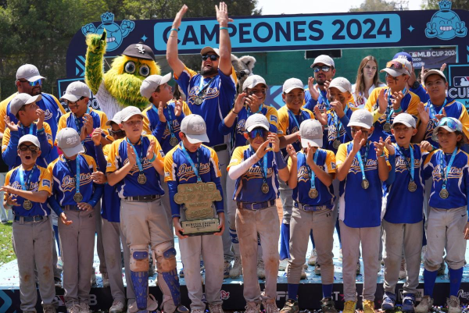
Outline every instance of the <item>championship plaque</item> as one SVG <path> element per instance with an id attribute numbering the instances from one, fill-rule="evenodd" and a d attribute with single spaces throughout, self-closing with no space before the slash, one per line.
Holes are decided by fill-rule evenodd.
<path id="1" fill-rule="evenodd" d="M 174 195 L 174 200 L 177 204 L 184 205 L 185 220 L 180 222 L 184 231 L 183 235 L 193 236 L 211 234 L 219 232 L 219 221 L 215 213 L 213 206 L 213 201 L 221 201 L 222 197 L 219 191 L 216 187 L 216 184 L 212 182 L 204 183 L 200 183 L 182 184 L 178 185 L 178 192 Z"/>

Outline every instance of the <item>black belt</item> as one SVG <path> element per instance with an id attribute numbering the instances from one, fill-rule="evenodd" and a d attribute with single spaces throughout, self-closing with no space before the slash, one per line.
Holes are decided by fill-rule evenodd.
<path id="1" fill-rule="evenodd" d="M 137 196 L 123 198 L 127 201 L 138 202 L 149 202 L 160 199 L 161 197 L 161 195 L 148 195 L 144 196 Z"/>
<path id="2" fill-rule="evenodd" d="M 256 203 L 241 202 L 237 202 L 237 207 L 240 209 L 244 209 L 256 211 L 254 210 L 261 210 L 272 206 L 275 204 L 275 200 L 270 200 L 268 201 Z"/>
<path id="3" fill-rule="evenodd" d="M 79 207 L 76 205 L 66 205 L 65 204 L 64 209 L 69 210 L 80 211 Z"/>
<path id="4" fill-rule="evenodd" d="M 227 149 L 227 144 L 218 144 L 220 145 L 216 145 L 212 147 L 213 150 L 217 152 L 222 151 Z"/>
<path id="5" fill-rule="evenodd" d="M 43 220 L 48 218 L 48 217 L 43 215 L 29 216 L 19 216 L 15 215 L 14 220 L 14 221 L 22 223 L 27 222 L 33 222 L 33 223 L 42 221 Z"/>

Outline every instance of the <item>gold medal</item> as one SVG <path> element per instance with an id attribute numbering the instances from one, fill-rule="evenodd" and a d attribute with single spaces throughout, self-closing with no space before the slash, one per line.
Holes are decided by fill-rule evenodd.
<path id="1" fill-rule="evenodd" d="M 333 148 L 336 149 L 338 149 L 341 143 L 340 140 L 336 139 L 337 140 L 334 140 L 333 144 Z"/>
<path id="2" fill-rule="evenodd" d="M 23 208 L 26 210 L 31 210 L 33 206 L 32 202 L 29 200 L 25 199 L 23 203 Z"/>
<path id="3" fill-rule="evenodd" d="M 417 189 L 417 185 L 414 181 L 410 181 L 408 185 L 408 190 L 411 192 L 415 192 Z"/>
<path id="4" fill-rule="evenodd" d="M 82 194 L 78 192 L 79 193 L 75 193 L 75 196 L 74 194 L 73 199 L 77 204 L 83 201 L 83 196 Z"/>
<path id="5" fill-rule="evenodd" d="M 317 198 L 319 194 L 318 195 L 318 190 L 315 188 L 311 188 L 308 193 L 308 196 L 312 199 L 313 199 Z"/>
<path id="6" fill-rule="evenodd" d="M 390 131 L 391 133 L 391 124 L 386 122 L 383 127 L 383 129 L 384 131 L 389 133 Z"/>
<path id="7" fill-rule="evenodd" d="M 143 185 L 144 184 L 147 182 L 147 179 L 144 173 L 140 173 L 138 176 L 138 180 L 137 178 L 138 183 Z"/>
<path id="8" fill-rule="evenodd" d="M 443 199 L 447 199 L 449 197 L 449 193 L 446 188 L 445 189 L 441 189 L 440 193 L 439 191 L 439 196 Z"/>
<path id="9" fill-rule="evenodd" d="M 169 142 L 172 147 L 173 145 L 173 147 L 177 145 L 178 143 L 178 139 L 176 137 L 172 136 L 171 137 L 171 138 Z"/>
<path id="10" fill-rule="evenodd" d="M 367 189 L 369 188 L 370 184 L 368 180 L 367 179 L 363 179 L 365 180 L 362 180 L 361 187 L 366 190 Z"/>
<path id="11" fill-rule="evenodd" d="M 264 182 L 262 185 L 261 189 L 264 194 L 267 194 L 268 193 L 270 188 L 269 188 L 268 184 Z"/>

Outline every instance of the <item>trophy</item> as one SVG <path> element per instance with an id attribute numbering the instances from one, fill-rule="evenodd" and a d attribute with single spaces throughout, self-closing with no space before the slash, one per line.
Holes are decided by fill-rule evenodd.
<path id="1" fill-rule="evenodd" d="M 221 201 L 222 197 L 214 182 L 205 183 L 199 182 L 198 183 L 180 184 L 178 186 L 178 191 L 173 198 L 175 202 L 180 205 L 184 204 L 185 221 L 181 221 L 181 225 L 184 230 L 183 235 L 193 236 L 197 236 L 216 233 L 219 232 L 219 221 L 215 213 L 213 206 L 213 201 Z"/>

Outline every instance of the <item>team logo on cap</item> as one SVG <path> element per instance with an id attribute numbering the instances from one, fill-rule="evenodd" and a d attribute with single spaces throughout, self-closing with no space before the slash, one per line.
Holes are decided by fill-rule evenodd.
<path id="1" fill-rule="evenodd" d="M 319 130 L 318 132 L 316 128 L 312 128 L 314 129 L 310 129 L 306 130 L 305 135 L 306 136 L 315 136 L 319 135 Z"/>
<path id="2" fill-rule="evenodd" d="M 69 145 L 75 145 L 78 141 L 77 137 L 75 136 L 71 137 L 66 139 L 66 144 Z"/>
<path id="3" fill-rule="evenodd" d="M 136 44 L 136 49 L 137 49 L 139 53 L 144 54 L 145 54 L 145 50 L 142 44 Z"/>
<path id="4" fill-rule="evenodd" d="M 205 127 L 203 123 L 198 123 L 194 125 L 193 128 L 194 131 L 199 132 L 205 131 Z"/>

